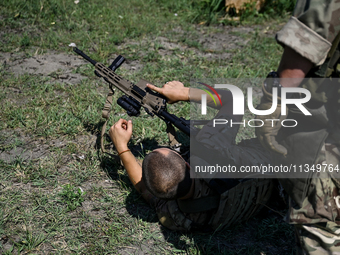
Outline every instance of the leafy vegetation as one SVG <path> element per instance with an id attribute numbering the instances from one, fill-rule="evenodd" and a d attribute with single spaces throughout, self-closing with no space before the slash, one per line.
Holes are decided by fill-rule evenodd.
<path id="1" fill-rule="evenodd" d="M 66 203 L 67 205 L 68 210 L 72 211 L 76 209 L 78 207 L 82 205 L 82 202 L 84 202 L 84 197 L 82 197 L 86 194 L 78 187 L 75 191 L 75 186 L 74 188 L 71 184 L 67 184 L 63 186 L 63 190 L 59 193 L 59 195 L 61 198 L 61 202 Z"/>

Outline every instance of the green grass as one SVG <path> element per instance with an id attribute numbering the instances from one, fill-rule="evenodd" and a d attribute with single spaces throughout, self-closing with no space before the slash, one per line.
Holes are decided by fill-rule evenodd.
<path id="1" fill-rule="evenodd" d="M 236 25 L 229 34 L 230 27 L 197 25 L 191 22 L 200 9 L 190 1 L 143 1 L 139 0 L 111 1 L 83 0 L 78 3 L 63 0 L 27 1 L 10 0 L 0 2 L 0 103 L 0 155 L 13 155 L 10 161 L 0 160 L 0 254 L 104 254 L 121 253 L 190 254 L 292 254 L 294 250 L 290 227 L 277 217 L 265 217 L 257 218 L 220 233 L 176 233 L 166 230 L 157 223 L 157 216 L 132 187 L 123 168 L 118 161 L 98 151 L 98 136 L 104 120 L 100 118 L 108 86 L 94 75 L 92 65 L 86 64 L 73 69 L 71 73 L 87 77 L 77 84 L 64 84 L 57 78 L 65 72 L 59 68 L 48 75 L 14 74 L 10 68 L 12 61 L 49 54 L 53 51 L 78 57 L 66 46 L 73 41 L 91 57 L 108 65 L 111 59 L 121 53 L 128 61 L 116 72 L 135 83 L 142 77 L 159 86 L 170 80 L 180 80 L 188 86 L 193 79 L 263 77 L 271 70 L 276 68 L 282 51 L 273 38 L 264 32 L 267 25 L 253 19 L 258 25 L 245 32 Z M 132 117 L 134 131 L 129 146 L 135 155 L 140 158 L 157 146 L 167 145 L 166 126 L 161 120 L 148 116 L 143 110 L 138 118 Z M 221 33 L 222 37 L 235 36 L 235 40 L 228 42 L 236 45 L 223 50 L 212 50 L 202 40 Z M 168 106 L 169 112 L 185 117 L 189 116 L 190 106 L 184 103 Z M 119 106 L 114 104 L 108 126 L 120 118 L 129 118 Z M 277 31 L 283 20 L 271 20 L 265 20 Z M 242 130 L 238 139 L 254 136 L 252 130 Z M 212 15 L 211 24 L 220 20 L 211 6 L 207 15 Z M 114 102 L 122 95 L 119 91 L 114 94 Z M 13 53 L 5 63 L 4 53 Z M 140 67 L 135 70 L 126 69 L 134 64 Z M 107 141 L 109 152 L 115 152 L 111 144 Z M 160 37 L 169 39 L 164 44 L 159 41 Z M 218 58 L 223 54 L 230 54 L 229 58 Z M 78 188 L 85 190 L 80 194 Z M 211 59 L 206 54 L 213 54 Z"/>

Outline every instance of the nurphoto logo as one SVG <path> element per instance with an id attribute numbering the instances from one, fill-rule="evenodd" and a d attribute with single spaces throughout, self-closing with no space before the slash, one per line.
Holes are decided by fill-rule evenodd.
<path id="1" fill-rule="evenodd" d="M 281 115 L 287 115 L 286 106 L 289 105 L 295 105 L 303 114 L 307 116 L 312 114 L 307 110 L 303 104 L 308 102 L 311 98 L 311 93 L 307 89 L 299 87 L 281 87 Z M 235 85 L 227 84 L 215 84 L 214 87 L 208 85 L 204 83 L 198 82 L 212 90 L 219 100 L 222 106 L 221 100 L 218 94 L 214 88 L 219 89 L 228 89 L 232 93 L 233 101 L 233 115 L 244 115 L 245 111 L 244 108 L 245 102 L 245 98 L 242 90 Z M 248 86 L 247 91 L 247 98 L 248 108 L 250 112 L 256 115 L 270 115 L 276 110 L 278 102 L 278 90 L 275 86 L 272 91 L 272 105 L 270 109 L 264 110 L 259 110 L 254 107 L 253 102 L 253 88 Z M 203 89 L 206 93 L 201 96 L 201 115 L 207 115 L 207 93 L 213 99 L 216 105 L 215 99 L 211 93 L 207 90 Z M 248 121 L 248 126 L 253 127 L 260 127 L 264 125 L 264 121 L 259 119 L 252 119 Z M 292 119 L 286 119 L 280 122 L 282 126 L 287 127 L 294 127 L 298 124 L 296 120 Z M 221 119 L 214 119 L 213 121 L 214 125 L 223 124 L 227 124 L 229 120 Z M 298 93 L 300 97 L 296 98 L 288 98 L 287 95 L 289 93 Z M 246 126 L 246 119 L 242 122 L 238 122 L 230 123 L 231 125 L 236 124 Z M 275 121 L 280 121 L 279 119 L 266 119 L 266 121 L 271 121 L 273 127 Z M 293 125 L 289 125 L 286 123 L 294 123 Z"/>

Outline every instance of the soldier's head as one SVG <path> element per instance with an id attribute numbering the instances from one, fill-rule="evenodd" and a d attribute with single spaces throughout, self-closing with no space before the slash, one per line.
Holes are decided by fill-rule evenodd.
<path id="1" fill-rule="evenodd" d="M 190 178 L 190 174 L 189 167 L 188 163 L 177 153 L 167 148 L 161 148 L 153 151 L 146 156 L 143 162 L 142 167 L 142 177 L 145 184 L 148 190 L 155 196 L 159 198 L 168 200 L 186 197 L 191 190 L 192 182 Z"/>

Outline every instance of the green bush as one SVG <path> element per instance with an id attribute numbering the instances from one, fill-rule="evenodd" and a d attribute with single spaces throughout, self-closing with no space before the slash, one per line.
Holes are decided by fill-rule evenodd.
<path id="1" fill-rule="evenodd" d="M 235 9 L 231 8 L 229 10 L 226 14 L 225 4 L 225 0 L 200 0 L 198 1 L 194 1 L 191 3 L 192 7 L 191 20 L 194 22 L 204 22 L 207 24 L 225 23 L 229 19 L 222 19 L 226 16 L 233 17 L 238 15 Z M 259 12 L 255 7 L 256 3 L 254 2 L 245 3 L 243 9 L 240 14 L 242 20 L 252 20 L 258 18 L 274 18 L 278 16 L 282 17 L 293 11 L 295 6 L 296 0 L 267 0 L 262 8 Z"/>
<path id="2" fill-rule="evenodd" d="M 195 22 L 196 21 L 203 21 L 207 23 L 208 24 L 212 23 L 216 23 L 218 22 L 218 18 L 225 14 L 225 0 L 201 0 L 193 2 L 193 6 L 196 11 L 196 15 L 191 19 Z"/>
<path id="3" fill-rule="evenodd" d="M 262 13 L 266 13 L 266 14 L 274 17 L 274 16 L 278 15 L 282 16 L 286 14 L 287 13 L 291 13 L 294 9 L 296 2 L 296 0 L 267 0 L 262 10 L 261 9 Z"/>

